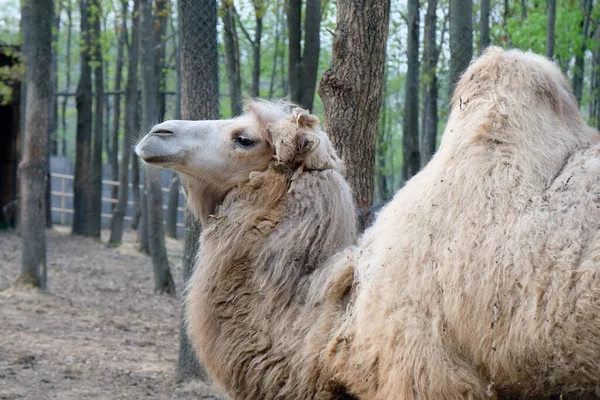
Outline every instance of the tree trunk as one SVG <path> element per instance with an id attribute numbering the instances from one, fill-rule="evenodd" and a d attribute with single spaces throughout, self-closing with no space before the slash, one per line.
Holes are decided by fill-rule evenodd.
<path id="1" fill-rule="evenodd" d="M 420 170 L 419 136 L 419 100 L 418 96 L 419 88 L 419 62 L 418 58 L 419 52 L 419 0 L 408 0 L 408 12 L 407 65 L 405 92 L 405 98 L 403 120 L 403 173 L 402 178 L 405 183 Z"/>
<path id="2" fill-rule="evenodd" d="M 554 44 L 555 40 L 554 36 L 556 13 L 556 0 L 548 0 L 548 16 L 547 21 L 546 44 L 546 57 L 553 60 L 554 52 Z"/>
<path id="3" fill-rule="evenodd" d="M 139 224 L 137 234 L 139 245 L 139 251 L 145 254 L 150 255 L 149 231 L 148 222 L 148 197 L 147 193 L 148 187 L 148 182 L 146 178 L 146 172 L 145 170 L 142 176 L 143 186 L 140 193 L 140 211 Z"/>
<path id="4" fill-rule="evenodd" d="M 233 1 L 222 1 L 221 12 L 223 23 L 223 32 L 225 47 L 225 59 L 229 86 L 231 109 L 231 113 L 232 117 L 240 115 L 243 110 L 243 106 L 241 90 L 240 63 L 239 42 L 235 22 L 235 15 L 233 5 Z"/>
<path id="5" fill-rule="evenodd" d="M 333 46 L 332 63 L 329 69 L 324 73 L 319 86 L 319 94 L 323 101 L 325 112 L 325 127 L 335 147 L 346 164 L 346 177 L 352 188 L 355 202 L 360 212 L 360 228 L 364 228 L 371 216 L 370 209 L 372 202 L 377 128 L 382 98 L 382 91 L 388 31 L 390 4 L 389 0 L 382 1 L 370 0 L 338 0 L 337 22 Z M 369 31 L 368 36 L 363 33 Z"/>
<path id="6" fill-rule="evenodd" d="M 160 177 L 160 170 L 148 166 L 145 173 L 146 183 L 148 188 L 147 193 L 148 227 L 148 238 L 154 273 L 155 288 L 155 292 L 160 293 L 164 293 L 175 296 L 175 286 L 169 266 L 166 249 L 163 222 L 162 195 Z"/>
<path id="7" fill-rule="evenodd" d="M 158 108 L 159 90 L 159 68 L 161 61 L 156 57 L 155 49 L 167 23 L 161 16 L 165 8 L 164 0 L 157 0 L 157 20 L 153 19 L 152 0 L 140 0 L 141 63 L 142 69 L 142 91 L 143 105 L 142 120 L 145 133 L 149 131 L 159 112 Z M 161 183 L 159 170 L 148 166 L 145 171 L 145 189 L 147 200 L 144 221 L 146 229 L 148 240 L 149 249 L 153 264 L 155 283 L 155 291 L 175 295 L 175 288 L 168 262 L 164 234 Z"/>
<path id="8" fill-rule="evenodd" d="M 128 185 L 129 181 L 129 167 L 131 151 L 130 147 L 131 139 L 131 133 L 139 130 L 137 118 L 130 116 L 135 116 L 138 102 L 138 74 L 139 42 L 139 0 L 134 0 L 132 16 L 132 35 L 128 58 L 127 84 L 125 96 L 126 110 L 125 114 L 130 117 L 125 119 L 125 129 L 122 140 L 121 151 L 121 165 L 119 177 L 119 196 L 117 205 L 114 210 L 113 217 L 111 223 L 111 232 L 109 243 L 113 245 L 117 245 L 122 241 L 123 229 L 123 222 L 127 207 L 129 191 Z M 127 15 L 128 11 L 128 1 L 122 1 L 123 15 Z M 139 198 L 139 189 L 133 188 L 134 193 L 138 192 Z M 133 185 L 139 185 L 139 173 L 138 180 Z M 135 164 L 137 165 L 137 160 L 134 155 Z M 139 204 L 139 200 L 136 200 L 136 204 Z"/>
<path id="9" fill-rule="evenodd" d="M 472 8 L 473 4 L 472 0 L 450 0 L 450 97 L 454 90 L 454 87 L 460 76 L 468 66 L 473 56 Z"/>
<path id="10" fill-rule="evenodd" d="M 511 45 L 511 39 L 508 30 L 508 20 L 510 16 L 511 11 L 510 8 L 509 0 L 504 0 L 504 3 L 502 19 L 502 24 L 504 35 L 503 40 L 506 45 L 510 47 Z"/>
<path id="11" fill-rule="evenodd" d="M 217 27 L 217 11 L 216 2 L 209 0 L 181 0 L 179 12 L 180 22 L 181 74 L 181 110 L 183 119 L 219 119 L 219 89 L 218 66 Z M 200 228 L 199 221 L 186 208 L 184 243 L 183 272 L 184 286 L 191 275 L 194 265 L 199 244 Z M 196 376 L 206 379 L 206 373 L 197 360 L 187 337 L 185 319 L 181 324 L 179 357 L 177 370 L 180 376 Z M 184 309 L 181 314 L 186 314 Z"/>
<path id="12" fill-rule="evenodd" d="M 291 100 L 299 103 L 302 95 L 300 86 L 302 81 L 301 50 L 301 41 L 302 35 L 301 26 L 302 20 L 301 16 L 302 6 L 302 0 L 287 0 L 287 16 L 288 38 L 288 73 L 289 91 Z"/>
<path id="13" fill-rule="evenodd" d="M 47 147 L 48 153 L 47 162 L 46 192 L 46 228 L 52 228 L 52 213 L 51 208 L 52 204 L 51 183 L 51 175 L 50 164 L 51 156 L 58 155 L 58 103 L 55 94 L 58 90 L 57 85 L 58 79 L 57 74 L 58 70 L 57 66 L 57 56 L 58 36 L 60 28 L 62 3 L 58 5 L 58 11 L 54 14 L 52 31 L 51 76 L 51 91 L 48 103 L 50 111 L 50 121 L 48 134 L 49 136 L 49 142 Z"/>
<path id="14" fill-rule="evenodd" d="M 131 165 L 132 163 L 132 180 L 132 191 L 134 203 L 134 208 L 130 226 L 130 228 L 134 230 L 138 230 L 142 212 L 141 201 L 142 203 L 142 197 L 140 191 L 140 180 L 139 161 L 136 154 L 132 152 L 131 154 L 132 158 Z"/>
<path id="15" fill-rule="evenodd" d="M 387 157 L 389 153 L 389 147 L 390 145 L 387 134 L 387 121 L 389 104 L 388 99 L 389 95 L 388 88 L 388 77 L 389 65 L 386 65 L 384 75 L 384 90 L 381 110 L 380 115 L 379 132 L 377 138 L 376 150 L 377 154 L 376 163 L 376 178 L 379 197 L 380 202 L 388 202 L 390 195 L 390 187 L 386 171 L 387 163 Z"/>
<path id="16" fill-rule="evenodd" d="M 275 25 L 274 46 L 273 59 L 271 75 L 269 86 L 269 91 L 268 98 L 272 99 L 274 95 L 274 90 L 277 67 L 279 55 L 280 39 L 281 8 L 278 2 L 276 9 L 276 21 Z"/>
<path id="17" fill-rule="evenodd" d="M 312 110 L 317 79 L 318 62 L 319 58 L 320 44 L 321 0 L 306 0 L 304 27 L 304 47 L 302 51 L 302 0 L 288 0 L 287 9 L 288 43 L 288 76 L 291 99 L 305 109 Z"/>
<path id="18" fill-rule="evenodd" d="M 154 29 L 155 57 L 154 62 L 155 74 L 157 81 L 157 108 L 156 113 L 152 117 L 152 123 L 163 122 L 166 109 L 166 97 L 164 93 L 166 86 L 166 64 L 165 60 L 166 46 L 166 36 L 168 21 L 168 16 L 170 13 L 170 5 L 169 0 L 155 0 L 155 14 Z"/>
<path id="19" fill-rule="evenodd" d="M 67 37 L 65 62 L 66 64 L 66 76 L 65 91 L 68 92 L 71 86 L 71 59 L 71 50 L 72 28 L 72 5 L 70 0 L 66 3 L 67 11 Z M 68 96 L 63 96 L 62 109 L 62 146 L 60 154 L 63 156 L 67 156 L 68 152 L 67 145 L 67 130 L 66 113 L 68 101 Z"/>
<path id="20" fill-rule="evenodd" d="M 180 181 L 177 173 L 173 173 L 173 176 L 169 188 L 167 207 L 166 226 L 166 233 L 168 237 L 173 238 L 177 238 L 177 219 L 179 200 Z"/>
<path id="21" fill-rule="evenodd" d="M 591 93 L 590 110 L 590 116 L 592 120 L 592 126 L 596 126 L 596 129 L 600 129 L 600 46 L 596 46 L 592 54 L 592 69 L 590 75 L 590 89 Z M 596 26 L 594 37 L 596 44 L 600 39 L 600 26 Z"/>
<path id="22" fill-rule="evenodd" d="M 584 15 L 581 23 L 582 27 L 581 34 L 583 38 L 581 46 L 579 50 L 576 54 L 572 81 L 573 91 L 577 102 L 580 103 L 582 98 L 584 82 L 585 56 L 587 46 L 586 46 L 588 38 L 590 21 L 588 16 L 590 16 L 592 12 L 593 0 L 583 0 L 583 7 Z"/>
<path id="23" fill-rule="evenodd" d="M 111 168 L 111 179 L 117 182 L 120 178 L 118 161 L 119 141 L 119 133 L 121 113 L 121 87 L 124 52 L 124 47 L 127 40 L 127 25 L 128 5 L 127 1 L 122 1 L 121 4 L 122 7 L 120 29 L 118 40 L 114 90 L 115 91 L 114 102 L 114 111 L 112 129 L 112 147 L 110 160 Z M 111 193 L 111 198 L 118 201 L 118 194 L 119 190 L 118 186 L 112 186 Z M 113 211 L 113 221 L 115 211 L 117 204 L 114 204 Z M 128 164 L 123 163 L 126 169 Z M 130 144 L 124 144 L 127 148 Z M 124 154 L 129 152 L 125 150 Z"/>
<path id="24" fill-rule="evenodd" d="M 177 369 L 177 373 L 180 378 L 195 377 L 199 378 L 203 380 L 207 380 L 208 376 L 204 368 L 200 363 L 197 358 L 186 330 L 187 325 L 185 316 L 186 310 L 186 303 L 183 301 L 181 313 L 180 338 Z M 201 227 L 199 221 L 190 209 L 186 206 L 184 217 L 184 251 L 182 259 L 183 269 L 183 282 L 184 288 L 191 276 L 193 271 L 200 243 Z"/>
<path id="25" fill-rule="evenodd" d="M 490 25 L 489 21 L 490 15 L 490 0 L 481 0 L 480 9 L 480 33 L 479 54 L 482 54 L 486 48 L 490 45 Z M 435 1 L 437 4 L 437 0 Z M 428 7 L 429 10 L 429 4 Z"/>
<path id="26" fill-rule="evenodd" d="M 319 60 L 320 46 L 321 3 L 321 0 L 306 0 L 304 28 L 304 46 L 302 58 L 301 91 L 300 106 L 312 112 L 317 82 L 317 76 Z"/>
<path id="27" fill-rule="evenodd" d="M 422 134 L 421 137 L 420 156 L 421 168 L 426 165 L 436 151 L 437 129 L 438 122 L 437 107 L 438 86 L 437 75 L 438 50 L 437 46 L 436 37 L 437 18 L 436 15 L 438 0 L 429 0 L 425 17 L 424 39 L 422 85 L 424 86 L 422 90 L 423 96 Z"/>
<path id="28" fill-rule="evenodd" d="M 102 48 L 100 18 L 101 18 L 101 5 L 100 0 L 89 0 L 91 3 L 91 13 L 90 13 L 92 37 L 91 41 L 93 50 L 92 64 L 93 64 L 95 98 L 94 123 L 94 136 L 91 163 L 92 165 L 92 200 L 90 212 L 90 229 L 89 236 L 100 237 L 101 229 L 102 195 L 102 165 L 104 102 L 103 52 Z"/>
<path id="29" fill-rule="evenodd" d="M 263 22 L 263 17 L 266 10 L 266 6 L 263 0 L 253 0 L 253 3 L 255 11 L 255 19 L 256 23 L 255 30 L 255 34 L 253 44 L 253 58 L 252 81 L 251 97 L 260 97 L 260 80 L 261 58 L 261 45 Z"/>
<path id="30" fill-rule="evenodd" d="M 81 9 L 80 28 L 81 36 L 80 79 L 78 84 L 76 101 L 77 105 L 77 121 L 76 158 L 74 170 L 73 196 L 73 209 L 72 234 L 77 235 L 89 236 L 91 232 L 90 222 L 92 197 L 91 145 L 92 139 L 92 90 L 90 61 L 91 63 L 91 39 L 89 10 L 91 7 L 90 0 L 81 0 L 80 5 Z"/>
<path id="31" fill-rule="evenodd" d="M 20 212 L 22 253 L 21 270 L 17 283 L 28 284 L 45 289 L 47 275 L 45 217 L 46 211 L 45 191 L 47 175 L 48 135 L 50 120 L 49 98 L 52 94 L 51 64 L 52 42 L 52 26 L 54 7 L 52 0 L 32 0 L 28 2 L 22 2 L 22 10 L 24 37 L 24 52 L 26 56 L 27 70 L 26 118 L 24 134 L 25 148 L 23 159 L 19 165 L 21 207 Z"/>

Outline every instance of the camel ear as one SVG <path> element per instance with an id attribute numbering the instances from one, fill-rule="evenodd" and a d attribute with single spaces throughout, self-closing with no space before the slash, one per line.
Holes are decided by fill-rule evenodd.
<path id="1" fill-rule="evenodd" d="M 309 154 L 319 146 L 320 142 L 320 138 L 315 134 L 307 131 L 303 131 L 297 136 L 296 140 L 296 144 L 298 155 L 303 155 L 305 156 Z"/>
<path id="2" fill-rule="evenodd" d="M 299 107 L 297 107 L 292 110 L 293 117 L 296 121 L 297 126 L 302 128 L 313 129 L 319 123 L 319 119 L 315 115 L 311 115 L 308 111 Z"/>

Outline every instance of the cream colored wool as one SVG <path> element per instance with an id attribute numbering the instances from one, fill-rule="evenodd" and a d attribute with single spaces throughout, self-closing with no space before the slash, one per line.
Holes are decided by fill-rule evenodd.
<path id="1" fill-rule="evenodd" d="M 600 381 L 600 135 L 583 122 L 567 81 L 551 62 L 534 54 L 491 48 L 468 68 L 457 85 L 448 124 L 438 152 L 427 166 L 398 192 L 354 247 L 355 223 L 350 191 L 340 173 L 341 164 L 327 138 L 310 115 L 287 106 L 251 103 L 245 120 L 269 143 L 271 153 L 252 164 L 252 174 L 240 163 L 237 179 L 224 180 L 224 193 L 216 196 L 191 187 L 190 198 L 205 221 L 201 249 L 188 292 L 189 333 L 199 356 L 215 380 L 235 399 L 489 399 L 506 393 L 533 397 L 564 392 L 597 391 Z M 189 182 L 207 182 L 206 173 L 175 166 Z"/>

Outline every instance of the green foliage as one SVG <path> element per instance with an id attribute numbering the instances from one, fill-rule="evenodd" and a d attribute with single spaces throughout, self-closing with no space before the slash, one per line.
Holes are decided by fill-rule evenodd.
<path id="1" fill-rule="evenodd" d="M 0 47 L 0 53 L 2 56 L 13 60 L 13 64 L 0 67 L 0 104 L 3 105 L 8 104 L 13 101 L 13 86 L 22 81 L 25 73 L 25 65 L 22 59 L 21 53 L 10 47 Z"/>

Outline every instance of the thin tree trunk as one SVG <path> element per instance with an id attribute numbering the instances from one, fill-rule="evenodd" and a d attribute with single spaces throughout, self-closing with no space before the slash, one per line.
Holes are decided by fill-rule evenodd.
<path id="1" fill-rule="evenodd" d="M 280 38 L 281 8 L 278 2 L 276 10 L 276 19 L 275 30 L 273 59 L 271 75 L 269 86 L 269 91 L 268 98 L 272 99 L 274 95 L 274 90 L 278 59 L 279 56 Z"/>
<path id="2" fill-rule="evenodd" d="M 600 46 L 597 46 L 592 53 L 592 69 L 590 75 L 590 89 L 591 93 L 590 110 L 590 116 L 593 122 L 592 125 L 596 127 L 596 129 L 600 129 Z M 594 37 L 596 44 L 600 39 L 600 26 L 596 26 Z"/>
<path id="3" fill-rule="evenodd" d="M 163 221 L 162 196 L 160 176 L 160 170 L 148 166 L 145 174 L 148 191 L 147 189 L 148 231 L 150 253 L 153 265 L 155 286 L 155 292 L 160 293 L 164 293 L 175 296 L 175 286 L 168 261 L 165 243 Z"/>
<path id="4" fill-rule="evenodd" d="M 408 18 L 407 59 L 407 66 L 403 120 L 403 174 L 402 178 L 405 183 L 419 171 L 420 166 L 419 137 L 419 100 L 418 96 L 419 90 L 419 62 L 418 58 L 419 48 L 419 0 L 408 0 Z"/>
<path id="5" fill-rule="evenodd" d="M 138 230 L 142 213 L 142 206 L 141 208 L 142 199 L 140 187 L 140 180 L 139 161 L 136 154 L 132 152 L 131 157 L 132 171 L 131 169 L 132 177 L 131 181 L 132 185 L 132 191 L 134 203 L 134 208 L 130 226 L 131 230 Z"/>
<path id="6" fill-rule="evenodd" d="M 527 18 L 527 1 L 525 0 L 521 0 L 521 17 L 522 21 L 526 20 Z"/>
<path id="7" fill-rule="evenodd" d="M 317 76 L 319 60 L 320 46 L 321 3 L 321 0 L 306 0 L 304 28 L 304 46 L 302 58 L 301 87 L 301 92 L 300 105 L 304 108 L 312 111 L 317 82 Z"/>
<path id="8" fill-rule="evenodd" d="M 231 113 L 232 117 L 242 114 L 243 108 L 241 89 L 240 64 L 239 42 L 237 34 L 233 1 L 222 1 L 221 12 L 223 23 L 223 34 L 225 46 L 225 59 L 229 86 L 231 109 Z"/>
<path id="9" fill-rule="evenodd" d="M 28 284 L 45 289 L 47 276 L 45 217 L 45 191 L 47 175 L 48 135 L 50 120 L 49 98 L 52 94 L 51 64 L 52 42 L 52 24 L 54 11 L 53 0 L 32 0 L 22 3 L 22 11 L 24 35 L 24 51 L 26 56 L 27 68 L 26 120 L 24 133 L 25 149 L 23 160 L 19 165 L 21 209 L 21 236 L 22 250 L 21 273 L 16 283 Z"/>
<path id="10" fill-rule="evenodd" d="M 141 181 L 144 183 L 140 192 L 140 213 L 139 224 L 137 233 L 139 245 L 139 251 L 145 254 L 151 255 L 150 254 L 149 229 L 148 224 L 148 182 L 146 178 L 146 170 L 144 170 Z"/>
<path id="11" fill-rule="evenodd" d="M 468 66 L 471 61 L 473 54 L 472 10 L 473 3 L 472 0 L 450 0 L 450 95 L 454 92 L 454 87 L 460 76 Z"/>
<path id="12" fill-rule="evenodd" d="M 73 209 L 72 234 L 77 235 L 89 236 L 91 232 L 90 221 L 92 202 L 92 185 L 91 154 L 92 132 L 92 93 L 91 70 L 90 64 L 91 60 L 91 33 L 89 12 L 91 0 L 81 0 L 81 23 L 80 79 L 78 84 L 76 101 L 77 105 L 77 122 L 76 155 L 73 189 L 74 193 L 73 202 Z"/>
<path id="13" fill-rule="evenodd" d="M 301 50 L 301 41 L 302 33 L 301 29 L 302 23 L 301 13 L 302 9 L 302 0 L 287 0 L 287 8 L 288 46 L 288 74 L 289 92 L 292 100 L 299 103 L 302 99 L 301 86 L 302 79 Z"/>
<path id="14" fill-rule="evenodd" d="M 179 202 L 179 198 L 180 182 L 179 177 L 177 173 L 173 173 L 173 176 L 170 183 L 169 187 L 167 207 L 166 226 L 166 233 L 168 237 L 173 238 L 177 238 L 177 218 Z"/>
<path id="15" fill-rule="evenodd" d="M 156 58 L 155 48 L 159 43 L 158 41 L 163 35 L 166 22 L 161 15 L 165 9 L 165 0 L 157 0 L 157 18 L 153 19 L 152 0 L 140 0 L 141 63 L 142 69 L 142 91 L 143 105 L 142 120 L 146 133 L 151 129 L 153 121 L 159 112 L 158 108 L 159 88 L 159 71 L 156 65 L 162 63 Z M 149 249 L 153 264 L 155 283 L 155 291 L 175 295 L 175 288 L 168 262 L 164 234 L 161 183 L 159 170 L 148 166 L 145 171 L 146 213 L 144 220 L 146 225 L 142 235 L 147 234 Z"/>
<path id="16" fill-rule="evenodd" d="M 168 16 L 170 13 L 170 5 L 169 0 L 155 0 L 155 19 L 154 23 L 155 63 L 155 74 L 157 81 L 157 108 L 156 113 L 152 118 L 152 122 L 163 122 L 166 109 L 166 97 L 165 93 L 166 77 L 166 64 L 165 60 L 166 48 L 166 36 L 168 21 Z"/>
<path id="17" fill-rule="evenodd" d="M 67 27 L 67 37 L 65 62 L 66 64 L 66 76 L 65 91 L 68 92 L 71 86 L 71 50 L 72 28 L 72 5 L 70 0 L 67 0 L 66 6 L 67 8 L 67 18 L 68 22 Z M 68 101 L 68 97 L 64 95 L 62 105 L 62 148 L 61 155 L 66 156 L 68 151 L 67 146 L 67 126 L 66 113 Z"/>
<path id="18" fill-rule="evenodd" d="M 51 156 L 58 155 L 58 138 L 57 134 L 58 126 L 58 103 L 55 94 L 58 90 L 57 85 L 57 56 L 58 36 L 60 28 L 62 3 L 60 3 L 53 17 L 52 42 L 51 65 L 51 91 L 48 103 L 50 110 L 49 139 L 47 163 L 46 194 L 46 228 L 52 228 L 52 213 L 51 208 L 52 204 L 51 185 L 51 170 L 50 166 Z"/>
<path id="19" fill-rule="evenodd" d="M 386 64 L 384 75 L 384 90 L 382 103 L 382 107 L 380 115 L 379 132 L 377 138 L 377 142 L 376 149 L 377 153 L 376 166 L 377 189 L 378 189 L 380 202 L 386 202 L 390 196 L 390 188 L 386 173 L 387 159 L 390 144 L 388 140 L 387 131 L 387 121 L 389 104 L 388 99 L 388 82 L 389 66 Z"/>
<path id="20" fill-rule="evenodd" d="M 109 243 L 113 245 L 117 245 L 122 241 L 123 229 L 123 222 L 127 207 L 129 191 L 128 185 L 129 179 L 129 167 L 131 151 L 130 146 L 132 133 L 138 130 L 137 118 L 125 118 L 125 129 L 122 140 L 121 151 L 121 165 L 119 177 L 119 194 L 117 206 L 115 207 L 111 224 L 111 232 Z M 139 0 L 134 0 L 132 16 L 132 36 L 129 48 L 127 78 L 127 84 L 125 96 L 126 110 L 125 114 L 128 116 L 135 116 L 138 102 L 138 76 L 139 40 Z M 124 17 L 128 14 L 128 1 L 124 0 L 122 3 Z M 134 188 L 134 193 L 138 192 L 139 198 L 139 189 Z M 138 180 L 134 185 L 139 185 L 139 177 Z M 136 204 L 139 204 L 139 199 L 136 199 Z M 134 156 L 135 162 L 137 166 L 137 160 Z M 128 36 L 126 30 L 124 35 Z"/>
<path id="21" fill-rule="evenodd" d="M 581 34 L 583 38 L 581 46 L 579 50 L 576 54 L 572 81 L 573 91 L 577 102 L 580 103 L 583 95 L 585 60 L 585 55 L 587 47 L 587 43 L 589 32 L 590 21 L 588 16 L 590 16 L 592 11 L 593 1 L 591 0 L 584 0 L 583 5 L 584 15 L 582 21 L 582 29 Z"/>
<path id="22" fill-rule="evenodd" d="M 546 57 L 553 60 L 554 52 L 554 44 L 555 40 L 554 36 L 556 13 L 556 0 L 548 0 L 548 16 L 547 21 L 546 44 Z"/>
<path id="23" fill-rule="evenodd" d="M 173 238 L 177 238 L 177 221 L 179 201 L 180 181 L 178 173 L 174 172 L 169 189 L 167 204 L 166 231 L 167 236 Z M 174 119 L 181 119 L 181 73 L 180 68 L 181 61 L 178 42 L 175 37 L 174 41 L 176 48 L 176 71 L 177 79 L 176 102 Z M 172 18 L 171 21 L 172 31 L 175 32 L 173 20 Z"/>
<path id="24" fill-rule="evenodd" d="M 94 119 L 94 136 L 92 154 L 92 200 L 90 212 L 90 229 L 89 236 L 100 237 L 101 229 L 102 195 L 102 165 L 104 106 L 104 88 L 103 65 L 103 53 L 101 37 L 101 5 L 100 0 L 91 0 L 92 6 L 90 15 L 91 21 L 92 40 L 93 54 L 93 64 L 95 100 Z"/>
<path id="25" fill-rule="evenodd" d="M 436 15 L 438 0 L 429 0 L 425 17 L 424 40 L 422 84 L 423 82 L 423 102 L 422 129 L 420 153 L 421 168 L 426 165 L 436 151 L 437 129 L 438 122 L 437 107 L 438 88 L 437 73 L 438 51 L 436 39 L 436 33 L 437 19 Z"/>
<path id="26" fill-rule="evenodd" d="M 181 63 L 181 108 L 182 118 L 190 120 L 207 119 L 219 119 L 219 89 L 218 66 L 217 27 L 217 7 L 216 2 L 209 0 L 181 0 L 179 4 Z M 191 275 L 194 265 L 199 244 L 200 230 L 200 223 L 186 207 L 183 267 L 184 286 Z M 182 319 L 180 338 L 179 356 L 177 369 L 180 376 L 196 376 L 206 379 L 206 373 L 196 358 L 187 336 L 185 319 Z M 184 309 L 181 315 L 186 315 Z"/>
<path id="27" fill-rule="evenodd" d="M 181 378 L 192 377 L 196 377 L 206 381 L 208 377 L 204 368 L 198 360 L 193 348 L 186 330 L 187 326 L 185 315 L 186 313 L 186 303 L 183 301 L 181 313 L 180 336 L 177 369 L 177 373 Z M 183 282 L 184 288 L 191 276 L 193 271 L 200 243 L 201 227 L 197 218 L 187 206 L 184 215 L 184 251 L 182 259 L 183 269 Z"/>
<path id="28" fill-rule="evenodd" d="M 490 45 L 490 25 L 489 21 L 490 15 L 490 0 L 481 0 L 480 9 L 480 35 L 479 50 L 479 54 L 482 54 L 485 49 Z M 428 11 L 429 9 L 429 1 L 428 3 Z M 434 2 L 437 3 L 437 0 Z M 435 33 L 435 27 L 434 30 Z"/>
<path id="29" fill-rule="evenodd" d="M 266 10 L 266 6 L 263 0 L 253 0 L 253 3 L 255 11 L 255 19 L 256 23 L 255 30 L 255 34 L 253 44 L 253 58 L 252 81 L 251 97 L 260 97 L 260 80 L 261 58 L 261 46 L 263 23 L 263 17 Z"/>
<path id="30" fill-rule="evenodd" d="M 117 47 L 117 53 L 114 90 L 115 91 L 114 102 L 114 111 L 112 129 L 112 147 L 110 156 L 111 172 L 111 179 L 114 181 L 120 180 L 118 156 L 119 146 L 119 133 L 121 113 L 121 89 L 123 65 L 124 51 L 125 44 L 127 40 L 127 25 L 128 3 L 122 1 L 121 22 L 119 28 L 120 29 Z M 111 193 L 111 199 L 118 199 L 119 186 L 112 186 Z M 117 204 L 114 204 L 113 213 L 113 221 L 115 211 Z M 126 169 L 128 163 L 122 162 Z M 124 151 L 122 155 L 130 153 L 128 151 Z M 127 148 L 128 144 L 124 143 Z M 121 227 L 122 230 L 122 222 Z"/>
<path id="31" fill-rule="evenodd" d="M 371 218 L 370 209 L 372 203 L 375 160 L 375 152 L 378 118 L 382 100 L 382 91 L 388 31 L 390 4 L 389 0 L 382 1 L 370 0 L 338 0 L 337 22 L 333 46 L 332 63 L 329 69 L 324 73 L 319 86 L 319 93 L 323 101 L 325 112 L 325 129 L 329 134 L 335 147 L 339 152 L 347 167 L 346 177 L 353 189 L 354 200 L 360 211 L 360 227 L 364 228 Z M 363 34 L 368 31 L 368 35 Z"/>

